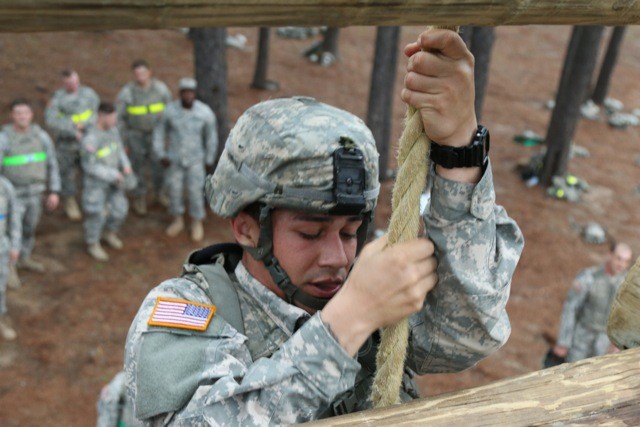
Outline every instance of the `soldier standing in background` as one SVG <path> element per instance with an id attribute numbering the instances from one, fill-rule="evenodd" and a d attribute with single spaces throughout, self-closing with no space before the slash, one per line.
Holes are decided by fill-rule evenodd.
<path id="1" fill-rule="evenodd" d="M 20 251 L 20 242 L 21 228 L 20 219 L 16 207 L 17 204 L 14 190 L 9 180 L 0 175 L 0 333 L 5 340 L 14 340 L 17 336 L 16 332 L 8 323 L 6 319 L 7 310 L 6 301 L 6 288 L 9 275 L 9 266 L 17 261 Z"/>
<path id="2" fill-rule="evenodd" d="M 610 342 L 606 332 L 606 327 L 610 309 L 618 289 L 624 279 L 632 258 L 632 252 L 629 246 L 624 243 L 612 244 L 606 260 L 603 264 L 585 269 L 579 273 L 569 291 L 564 303 L 558 340 L 552 351 L 559 358 L 566 358 L 566 362 L 573 362 L 587 358 L 606 354 L 610 346 Z"/>
<path id="3" fill-rule="evenodd" d="M 117 106 L 121 136 L 128 150 L 133 170 L 138 178 L 138 184 L 133 193 L 134 198 L 133 209 L 139 215 L 144 216 L 147 212 L 146 196 L 147 188 L 145 177 L 147 167 L 151 168 L 151 182 L 156 200 L 162 200 L 163 180 L 164 171 L 158 161 L 152 154 L 152 144 L 153 128 L 161 118 L 166 106 L 171 100 L 171 93 L 163 82 L 152 77 L 152 73 L 147 62 L 143 60 L 135 60 L 131 67 L 134 76 L 134 80 L 126 84 L 119 93 L 117 99 Z"/>
<path id="4" fill-rule="evenodd" d="M 155 154 L 167 171 L 165 178 L 170 201 L 169 212 L 175 218 L 166 230 L 167 235 L 174 237 L 184 229 L 183 215 L 185 211 L 183 196 L 184 186 L 186 184 L 189 201 L 189 211 L 191 218 L 191 240 L 200 241 L 204 236 L 202 221 L 205 216 L 203 189 L 206 170 L 212 168 L 218 144 L 216 118 L 212 110 L 203 102 L 196 100 L 196 81 L 191 78 L 184 78 L 179 81 L 180 99 L 169 104 L 162 119 L 154 130 L 153 149 Z"/>
<path id="5" fill-rule="evenodd" d="M 64 70 L 62 74 L 63 86 L 55 92 L 45 112 L 45 122 L 54 135 L 61 178 L 61 194 L 65 213 L 71 220 L 79 221 L 82 216 L 75 197 L 77 192 L 76 183 L 76 171 L 79 167 L 80 155 L 80 141 L 89 127 L 96 123 L 96 110 L 100 102 L 98 95 L 93 89 L 80 84 L 80 80 L 77 72 L 72 70 Z"/>
<path id="6" fill-rule="evenodd" d="M 121 249 L 123 244 L 116 234 L 125 218 L 128 211 L 128 201 L 124 192 L 125 181 L 132 172 L 131 166 L 125 151 L 116 126 L 117 122 L 117 116 L 114 106 L 109 103 L 101 103 L 98 109 L 98 116 L 96 126 L 90 129 L 82 141 L 81 163 L 84 175 L 84 188 L 82 200 L 83 207 L 86 217 L 84 224 L 85 240 L 89 254 L 96 259 L 102 261 L 108 261 L 108 255 L 99 243 L 101 238 L 114 249 Z"/>
<path id="7" fill-rule="evenodd" d="M 26 99 L 18 98 L 11 103 L 11 123 L 4 126 L 0 135 L 0 167 L 3 175 L 10 180 L 14 187 L 17 199 L 17 214 L 21 222 L 22 234 L 20 254 L 17 267 L 39 272 L 45 272 L 45 266 L 31 257 L 35 241 L 36 228 L 40 220 L 42 211 L 42 194 L 48 190 L 45 204 L 48 210 L 55 210 L 59 203 L 60 181 L 58 166 L 52 140 L 46 132 L 37 125 L 32 123 L 33 113 L 30 103 Z M 19 280 L 17 274 L 13 274 L 13 280 L 17 281 L 13 286 L 19 285 Z"/>

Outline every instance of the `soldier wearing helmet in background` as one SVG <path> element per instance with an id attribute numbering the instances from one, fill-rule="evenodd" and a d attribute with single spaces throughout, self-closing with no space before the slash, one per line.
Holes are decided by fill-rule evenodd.
<path id="1" fill-rule="evenodd" d="M 65 70 L 61 73 L 64 86 L 55 92 L 45 111 L 45 123 L 54 136 L 61 179 L 61 188 L 62 206 L 68 218 L 74 221 L 79 221 L 83 218 L 76 199 L 77 188 L 76 183 L 76 172 L 80 167 L 80 142 L 89 127 L 93 126 L 96 122 L 96 112 L 101 99 L 93 89 L 80 84 L 80 80 L 77 72 L 73 70 Z"/>
<path id="2" fill-rule="evenodd" d="M 117 115 L 113 104 L 102 102 L 98 109 L 98 120 L 95 127 L 90 130 L 82 141 L 82 152 L 81 156 L 84 175 L 84 188 L 82 202 L 85 218 L 83 225 L 84 229 L 84 236 L 88 253 L 94 258 L 100 261 L 106 261 L 110 258 L 99 242 L 103 240 L 114 249 L 120 249 L 124 246 L 117 234 L 128 212 L 128 201 L 125 194 L 125 190 L 132 190 L 136 184 L 129 160 L 126 154 L 117 129 Z"/>
<path id="3" fill-rule="evenodd" d="M 48 190 L 45 203 L 48 210 L 53 210 L 58 206 L 60 187 L 60 178 L 57 160 L 52 140 L 46 132 L 33 122 L 33 113 L 31 105 L 28 101 L 22 98 L 17 98 L 11 104 L 11 123 L 4 126 L 0 135 L 0 172 L 11 181 L 15 189 L 18 202 L 18 213 L 22 226 L 22 232 L 20 258 L 17 264 L 18 267 L 40 272 L 45 272 L 45 266 L 31 257 L 35 241 L 36 228 L 40 220 L 42 209 L 42 194 Z M 13 286 L 19 286 L 20 282 L 15 270 L 12 275 Z"/>
<path id="4" fill-rule="evenodd" d="M 151 184 L 156 200 L 161 200 L 164 180 L 164 172 L 157 159 L 152 154 L 152 139 L 154 126 L 159 122 L 167 104 L 171 101 L 171 93 L 166 85 L 161 81 L 152 77 L 152 73 L 147 62 L 143 60 L 135 60 L 131 67 L 134 76 L 134 80 L 126 84 L 119 93 L 117 99 L 117 105 L 119 120 L 119 127 L 122 138 L 127 148 L 134 172 L 139 178 L 137 187 L 133 192 L 133 208 L 136 214 L 144 216 L 147 212 L 146 192 L 147 194 L 146 171 L 150 168 Z"/>
<path id="5" fill-rule="evenodd" d="M 163 117 L 154 130 L 153 143 L 154 153 L 166 170 L 165 183 L 169 197 L 169 212 L 173 220 L 166 230 L 166 234 L 173 237 L 179 234 L 184 228 L 184 216 L 185 210 L 183 194 L 186 186 L 189 203 L 189 214 L 191 218 L 191 240 L 200 242 L 204 236 L 202 221 L 205 216 L 203 189 L 206 168 L 213 166 L 218 144 L 216 118 L 209 106 L 196 99 L 196 81 L 191 78 L 182 78 L 179 83 L 180 98 L 169 105 Z"/>
<path id="6" fill-rule="evenodd" d="M 237 244 L 216 245 L 195 252 L 188 258 L 181 277 L 163 282 L 149 293 L 130 328 L 125 353 L 125 373 L 136 416 L 152 425 L 242 425 L 293 424 L 368 408 L 379 329 L 411 315 L 409 346 L 401 397 L 404 401 L 419 396 L 411 377 L 416 373 L 459 371 L 499 349 L 511 332 L 505 308 L 511 279 L 524 242 L 516 223 L 495 203 L 490 164 L 485 156 L 469 167 L 444 168 L 440 163 L 429 173 L 433 200 L 425 218 L 430 235 L 386 247 L 386 236 L 364 247 L 364 239 L 378 198 L 378 154 L 370 129 L 356 116 L 307 97 L 264 101 L 247 110 L 238 120 L 227 141 L 215 173 L 208 177 L 205 190 L 213 211 L 229 220 Z M 422 34 L 418 42 L 408 45 L 404 53 L 410 57 L 402 98 L 422 111 L 426 134 L 445 150 L 464 150 L 478 134 L 473 104 L 473 59 L 460 38 L 449 31 L 436 30 Z M 436 100 L 432 94 L 445 92 L 452 96 Z"/>
<path id="7" fill-rule="evenodd" d="M 568 362 L 573 362 L 587 358 L 606 354 L 610 347 L 610 342 L 606 330 L 609 313 L 617 291 L 624 279 L 632 259 L 632 250 L 626 243 L 613 243 L 603 264 L 585 269 L 579 273 L 568 292 L 563 308 L 557 342 L 552 351 L 560 360 L 564 359 Z"/>

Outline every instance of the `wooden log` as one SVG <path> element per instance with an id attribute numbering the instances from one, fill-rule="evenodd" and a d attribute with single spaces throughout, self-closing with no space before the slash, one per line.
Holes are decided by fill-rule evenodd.
<path id="1" fill-rule="evenodd" d="M 216 0 L 0 0 L 0 32 L 20 32 L 119 29 L 230 26 L 282 26 L 286 25 L 307 26 L 329 25 L 335 27 L 361 25 L 396 26 L 403 25 L 430 25 L 443 26 L 466 25 L 486 26 L 539 24 L 568 25 L 598 24 L 603 25 L 640 24 L 640 2 L 629 0 L 606 1 L 602 0 L 496 0 L 485 2 L 472 0 Z"/>
<path id="2" fill-rule="evenodd" d="M 455 392 L 380 409 L 370 410 L 311 423 L 315 426 L 339 426 L 362 425 L 372 426 L 415 425 L 434 427 L 440 426 L 447 427 L 463 425 L 467 427 L 480 426 L 582 425 L 638 425 L 640 417 L 640 347 L 618 353 L 566 364 L 520 376 L 502 380 L 485 386 Z"/>
<path id="3" fill-rule="evenodd" d="M 640 258 L 639 256 L 634 265 L 628 273 L 618 291 L 612 306 L 607 326 L 607 333 L 612 342 L 619 348 L 632 348 L 640 346 Z"/>

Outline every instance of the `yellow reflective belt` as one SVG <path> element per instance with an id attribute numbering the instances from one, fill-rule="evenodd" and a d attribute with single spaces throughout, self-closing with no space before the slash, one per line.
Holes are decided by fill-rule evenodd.
<path id="1" fill-rule="evenodd" d="M 159 103 L 155 103 L 151 104 L 148 106 L 149 112 L 153 114 L 162 112 L 165 108 L 165 104 L 161 102 Z"/>
<path id="2" fill-rule="evenodd" d="M 128 106 L 126 110 L 128 114 L 133 115 L 137 115 L 156 114 L 164 111 L 165 107 L 165 103 L 154 103 L 147 106 L 142 105 L 138 105 Z"/>
<path id="3" fill-rule="evenodd" d="M 84 111 L 84 112 L 72 115 L 71 118 L 73 123 L 77 124 L 78 123 L 84 122 L 88 120 L 92 117 L 93 113 L 92 109 L 88 109 Z"/>
<path id="4" fill-rule="evenodd" d="M 117 143 L 113 142 L 108 145 L 100 149 L 96 152 L 96 156 L 97 158 L 101 158 L 105 157 L 109 155 L 117 148 Z"/>

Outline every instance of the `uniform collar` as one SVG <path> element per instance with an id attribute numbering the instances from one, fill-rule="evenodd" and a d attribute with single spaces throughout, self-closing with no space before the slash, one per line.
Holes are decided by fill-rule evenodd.
<path id="1" fill-rule="evenodd" d="M 302 309 L 286 302 L 262 284 L 249 273 L 241 262 L 239 262 L 234 272 L 239 284 L 255 301 L 274 322 L 288 335 L 292 335 L 301 324 L 311 316 Z"/>

